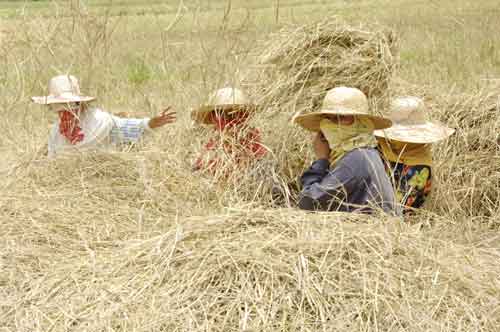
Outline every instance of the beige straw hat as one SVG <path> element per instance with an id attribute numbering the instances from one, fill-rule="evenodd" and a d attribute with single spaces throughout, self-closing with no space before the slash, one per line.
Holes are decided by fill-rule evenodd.
<path id="1" fill-rule="evenodd" d="M 444 139 L 453 134 L 455 130 L 435 121 L 431 122 L 426 120 L 426 108 L 422 99 L 417 97 L 400 97 L 392 101 L 391 106 L 391 118 L 393 122 L 393 126 L 387 129 L 374 131 L 377 137 L 385 137 L 389 139 L 404 142 L 426 144 L 436 142 Z"/>
<path id="2" fill-rule="evenodd" d="M 246 110 L 250 111 L 255 110 L 256 106 L 250 102 L 245 94 L 239 89 L 231 87 L 227 87 L 215 91 L 209 98 L 208 103 L 193 111 L 191 115 L 196 122 L 201 123 L 209 124 L 210 120 L 209 116 L 211 112 L 216 110 L 225 112 L 232 111 L 239 111 Z"/>
<path id="3" fill-rule="evenodd" d="M 366 97 L 363 92 L 356 88 L 342 87 L 337 87 L 328 91 L 325 97 L 320 111 L 295 116 L 293 121 L 308 130 L 313 131 L 320 131 L 320 122 L 324 115 L 347 115 L 366 118 L 370 119 L 373 122 L 375 129 L 382 129 L 390 127 L 392 123 L 389 119 L 383 117 L 370 114 L 368 110 L 368 102 Z"/>
<path id="4" fill-rule="evenodd" d="M 81 95 L 78 81 L 76 77 L 69 75 L 60 75 L 52 78 L 49 82 L 49 96 L 42 96 L 32 97 L 32 101 L 38 104 L 48 105 L 53 104 L 76 102 L 86 102 L 91 101 L 96 99 L 95 97 L 85 96 Z"/>

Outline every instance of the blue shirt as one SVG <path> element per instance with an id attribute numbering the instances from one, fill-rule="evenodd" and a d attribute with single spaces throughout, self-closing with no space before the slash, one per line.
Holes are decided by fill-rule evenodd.
<path id="1" fill-rule="evenodd" d="M 370 213 L 378 208 L 386 212 L 399 215 L 401 210 L 396 203 L 394 191 L 381 159 L 377 150 L 373 148 L 359 148 L 346 153 L 331 170 L 329 160 L 323 159 L 315 161 L 312 165 L 301 177 L 303 189 L 300 195 L 299 208 L 307 210 L 337 211 Z"/>

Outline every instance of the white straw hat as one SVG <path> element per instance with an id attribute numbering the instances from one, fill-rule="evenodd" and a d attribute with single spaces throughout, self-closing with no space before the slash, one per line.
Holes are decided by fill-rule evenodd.
<path id="1" fill-rule="evenodd" d="M 422 99 L 417 97 L 401 97 L 393 100 L 391 104 L 391 118 L 393 122 L 393 126 L 387 129 L 374 131 L 377 137 L 384 137 L 393 140 L 404 142 L 426 144 L 436 142 L 444 139 L 453 134 L 455 130 L 444 125 L 436 121 L 426 121 L 426 108 Z"/>
<path id="2" fill-rule="evenodd" d="M 40 96 L 32 97 L 32 101 L 38 104 L 48 105 L 53 104 L 76 102 L 86 102 L 91 101 L 96 99 L 95 97 L 85 96 L 81 95 L 78 81 L 76 77 L 69 75 L 60 75 L 52 78 L 49 82 L 49 96 Z"/>
<path id="3" fill-rule="evenodd" d="M 308 130 L 313 131 L 320 131 L 320 122 L 324 115 L 347 115 L 366 118 L 370 119 L 373 122 L 375 129 L 382 129 L 390 127 L 392 123 L 389 119 L 380 116 L 372 115 L 369 112 L 368 101 L 363 92 L 356 88 L 344 87 L 337 87 L 328 91 L 325 97 L 320 111 L 295 116 L 293 121 Z"/>
<path id="4" fill-rule="evenodd" d="M 244 110 L 251 111 L 256 109 L 256 105 L 251 103 L 243 92 L 237 88 L 227 87 L 215 91 L 209 98 L 208 103 L 193 111 L 191 115 L 196 122 L 209 124 L 210 120 L 209 116 L 211 112 L 216 110 L 225 112 L 234 111 L 242 111 Z"/>

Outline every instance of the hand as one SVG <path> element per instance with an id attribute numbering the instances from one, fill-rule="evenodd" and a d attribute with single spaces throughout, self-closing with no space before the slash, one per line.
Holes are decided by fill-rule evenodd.
<path id="1" fill-rule="evenodd" d="M 167 108 L 160 113 L 161 114 L 152 118 L 151 118 L 148 124 L 151 129 L 153 129 L 164 126 L 164 125 L 172 123 L 176 121 L 176 112 L 174 111 L 168 111 L 172 108 L 169 105 Z"/>
<path id="2" fill-rule="evenodd" d="M 330 156 L 330 150 L 328 142 L 320 131 L 319 131 L 315 137 L 314 136 L 313 143 L 315 154 L 317 159 L 326 159 L 328 160 Z"/>

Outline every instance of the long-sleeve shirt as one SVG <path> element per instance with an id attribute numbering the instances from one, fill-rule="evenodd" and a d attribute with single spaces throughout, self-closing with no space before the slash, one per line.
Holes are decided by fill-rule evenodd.
<path id="1" fill-rule="evenodd" d="M 306 210 L 338 211 L 371 213 L 376 208 L 380 208 L 388 213 L 400 214 L 400 209 L 396 203 L 394 192 L 381 159 L 376 149 L 372 148 L 359 148 L 348 152 L 331 170 L 329 161 L 325 159 L 316 160 L 312 165 L 301 177 L 303 188 L 300 196 L 299 207 Z"/>
<path id="2" fill-rule="evenodd" d="M 148 118 L 136 119 L 138 118 L 121 118 L 116 116 L 112 116 L 113 120 L 113 126 L 110 132 L 111 144 L 135 143 L 139 141 L 144 134 L 145 131 L 150 129 L 148 124 L 150 119 Z"/>
<path id="3" fill-rule="evenodd" d="M 149 118 L 136 119 L 130 118 L 121 118 L 105 112 L 97 108 L 91 108 L 86 111 L 80 122 L 81 127 L 84 134 L 84 138 L 82 142 L 76 144 L 72 144 L 59 132 L 59 123 L 55 123 L 52 128 L 49 138 L 48 147 L 48 157 L 51 158 L 62 152 L 74 150 L 81 150 L 91 148 L 105 148 L 110 145 L 116 145 L 124 143 L 137 143 L 143 135 L 145 131 L 149 129 Z"/>

